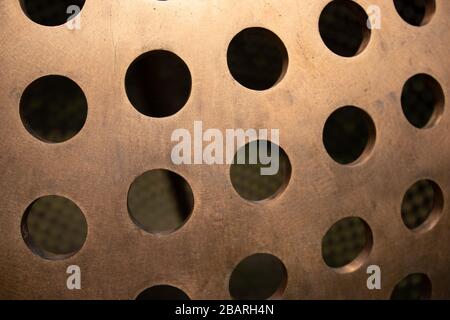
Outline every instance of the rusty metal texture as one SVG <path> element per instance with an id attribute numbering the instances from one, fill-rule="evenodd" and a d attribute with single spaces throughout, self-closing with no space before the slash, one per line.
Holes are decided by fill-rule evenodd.
<path id="1" fill-rule="evenodd" d="M 36 24 L 25 15 L 18 1 L 0 1 L 0 123 L 0 299 L 133 299 L 146 288 L 166 283 L 181 289 L 192 299 L 230 299 L 229 281 L 235 265 L 254 253 L 270 253 L 282 261 L 287 271 L 286 287 L 281 297 L 285 299 L 389 299 L 396 284 L 411 273 L 425 273 L 432 282 L 432 299 L 450 298 L 450 114 L 445 106 L 437 124 L 429 129 L 417 129 L 406 120 L 400 103 L 403 84 L 413 75 L 421 73 L 431 74 L 439 83 L 447 100 L 450 94 L 449 23 L 450 1 L 438 0 L 433 17 L 424 27 L 408 25 L 398 14 L 391 0 L 357 0 L 363 9 L 375 3 L 382 11 L 382 29 L 373 31 L 365 49 L 355 57 L 347 58 L 335 54 L 326 47 L 320 36 L 318 25 L 320 14 L 330 0 L 239 1 L 227 0 L 95 0 L 88 0 L 83 7 L 80 30 L 69 30 L 65 26 L 49 27 Z M 291 177 L 283 192 L 273 199 L 255 203 L 241 198 L 232 187 L 229 165 L 174 165 L 171 160 L 171 133 L 178 128 L 192 129 L 195 120 L 201 120 L 206 128 L 280 128 L 280 144 L 291 162 Z M 85 94 L 88 104 L 87 120 L 81 132 L 64 143 L 50 144 L 37 139 L 24 128 L 19 113 L 20 99 L 25 88 L 36 79 L 53 74 L 66 76 L 77 83 Z M 160 49 L 171 51 L 183 59 L 192 75 L 192 89 L 188 102 L 177 114 L 163 118 L 147 117 L 132 107 L 125 90 L 125 76 L 131 63 L 143 53 Z M 127 194 L 133 181 L 147 171 L 160 168 L 168 169 L 182 176 L 190 185 L 194 198 L 194 208 L 188 221 L 177 231 L 167 235 L 152 235 L 135 225 L 127 212 Z M 89 229 L 82 249 L 66 259 L 47 260 L 32 252 L 22 237 L 21 220 L 29 204 L 44 195 L 60 195 L 74 201 L 84 214 Z M 290 56 L 284 79 L 268 90 L 256 91 L 247 89 L 234 80 L 227 66 L 227 48 L 234 36 L 248 27 L 266 27 L 281 39 Z M 346 105 L 358 106 L 369 114 L 377 130 L 372 149 L 355 164 L 342 165 L 332 160 L 322 144 L 323 124 L 337 108 Z M 349 215 L 362 218 L 371 229 L 373 240 L 372 248 L 357 267 L 346 270 L 331 269 L 322 258 L 322 239 L 333 224 Z M 413 232 L 402 222 L 402 199 L 407 189 L 417 181 L 430 178 L 442 189 L 442 214 L 432 230 Z M 366 266 L 379 265 L 382 271 L 382 290 L 367 290 Z M 82 290 L 68 290 L 66 267 L 77 264 L 82 269 Z"/>

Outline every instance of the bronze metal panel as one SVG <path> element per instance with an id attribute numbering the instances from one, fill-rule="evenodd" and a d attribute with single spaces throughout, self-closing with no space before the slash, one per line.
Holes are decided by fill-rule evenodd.
<path id="1" fill-rule="evenodd" d="M 433 282 L 433 298 L 449 298 L 450 198 L 450 116 L 446 108 L 438 125 L 431 129 L 421 130 L 412 127 L 403 116 L 400 104 L 401 87 L 410 76 L 422 72 L 430 73 L 440 82 L 446 97 L 450 97 L 449 24 L 450 1 L 438 1 L 437 11 L 428 25 L 419 28 L 408 25 L 398 15 L 391 1 L 377 0 L 357 0 L 364 7 L 374 3 L 382 8 L 382 30 L 373 30 L 367 49 L 354 58 L 339 57 L 326 48 L 318 31 L 318 18 L 328 0 L 243 1 L 163 0 L 88 0 L 83 8 L 81 30 L 36 25 L 25 16 L 18 1 L 0 1 L 0 106 L 1 110 L 0 143 L 0 231 L 0 299 L 133 299 L 144 289 L 157 284 L 169 284 L 179 287 L 193 299 L 229 299 L 228 280 L 235 265 L 245 257 L 257 252 L 272 253 L 284 262 L 289 275 L 284 299 L 387 299 L 396 283 L 410 272 L 425 272 Z M 172 131 L 177 128 L 192 128 L 194 120 L 201 120 L 207 128 L 281 128 L 281 145 L 291 159 L 292 171 L 290 183 L 280 196 L 263 204 L 251 203 L 240 198 L 231 185 L 228 166 L 189 165 L 175 166 L 170 159 Z M 22 124 L 18 110 L 21 93 L 35 79 L 48 74 L 60 74 L 70 77 L 84 90 L 89 106 L 86 124 L 79 134 L 64 144 L 48 144 L 31 137 Z M 167 49 L 182 57 L 192 73 L 192 93 L 186 106 L 177 114 L 163 119 L 149 118 L 137 112 L 128 101 L 124 86 L 125 73 L 132 61 L 141 54 L 154 49 Z M 192 216 L 183 228 L 168 236 L 155 236 L 146 233 L 133 224 L 127 213 L 127 192 L 132 181 L 142 173 L 153 168 L 168 168 L 183 176 L 189 183 L 194 193 L 195 205 Z M 88 222 L 88 236 L 83 248 L 67 260 L 49 261 L 33 254 L 22 239 L 19 227 L 24 210 L 35 199 L 48 193 L 69 197 L 81 208 Z M 245 27 L 267 27 L 282 39 L 289 54 L 289 67 L 283 80 L 273 88 L 262 92 L 248 90 L 234 80 L 227 67 L 226 52 L 230 40 Z M 333 223 L 348 215 L 358 215 L 370 225 L 374 239 L 373 249 L 364 266 L 376 264 L 382 268 L 382 290 L 367 291 L 365 267 L 348 274 L 337 273 L 324 263 L 321 254 L 322 237 Z M 327 155 L 322 143 L 323 123 L 336 108 L 348 104 L 359 106 L 370 114 L 376 126 L 377 140 L 369 157 L 355 166 L 340 166 Z M 444 195 L 444 214 L 432 231 L 422 234 L 410 232 L 401 221 L 400 206 L 404 192 L 415 180 L 430 178 L 439 183 Z M 80 265 L 82 272 L 82 290 L 66 290 L 66 267 L 72 264 Z"/>

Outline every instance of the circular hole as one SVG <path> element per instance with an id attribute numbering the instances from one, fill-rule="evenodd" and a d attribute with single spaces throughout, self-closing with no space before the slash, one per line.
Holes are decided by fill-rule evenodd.
<path id="1" fill-rule="evenodd" d="M 88 108 L 86 98 L 81 88 L 73 81 L 66 77 L 57 75 L 50 75 L 38 79 L 31 83 L 25 90 L 22 95 L 20 103 L 20 115 L 25 128 L 35 137 L 45 142 L 54 143 L 58 143 L 66 141 L 70 139 L 80 132 L 86 121 Z"/>
<path id="2" fill-rule="evenodd" d="M 394 4 L 397 11 L 403 20 L 412 25 L 417 26 L 421 26 L 427 24 L 431 19 L 436 9 L 436 5 L 435 0 L 394 0 Z"/>
<path id="3" fill-rule="evenodd" d="M 141 55 L 130 65 L 126 74 L 125 83 L 126 91 L 129 99 L 132 104 L 138 111 L 146 116 L 160 118 L 167 117 L 175 114 L 182 109 L 187 102 L 191 92 L 192 83 L 191 74 L 188 67 L 182 59 L 172 52 L 161 50 L 154 50 Z"/>
<path id="4" fill-rule="evenodd" d="M 319 32 L 326 46 L 333 52 L 338 55 L 345 57 L 352 57 L 357 55 L 363 51 L 369 42 L 371 31 L 367 26 L 368 16 L 364 9 L 354 1 L 348 0 L 333 0 L 323 10 L 319 19 Z"/>
<path id="5" fill-rule="evenodd" d="M 406 192 L 403 199 L 401 208 L 402 218 L 405 225 L 410 229 L 416 231 L 427 231 L 434 227 L 439 219 L 442 212 L 443 204 L 443 195 L 441 190 L 437 184 L 430 180 L 420 180 L 411 186 Z"/>
<path id="6" fill-rule="evenodd" d="M 139 294 L 136 298 L 136 300 L 190 300 L 189 296 L 184 292 L 180 289 L 169 285 L 157 285 L 146 289 Z"/>
<path id="7" fill-rule="evenodd" d="M 147 232 L 154 234 L 168 234 L 177 230 L 183 226 L 189 218 L 192 212 L 194 204 L 194 199 L 192 191 L 187 181 L 179 175 L 171 171 L 162 169 L 156 169 L 147 172 L 135 179 L 130 188 L 128 194 L 128 211 L 134 223 Z"/>
<path id="8" fill-rule="evenodd" d="M 287 69 L 288 61 L 288 53 L 282 41 L 276 34 L 269 30 L 255 27 L 246 29 L 237 34 L 230 43 L 227 54 L 228 67 L 234 79 L 247 88 L 255 90 L 266 90 L 277 84 L 283 77 Z"/>
<path id="9" fill-rule="evenodd" d="M 46 259 L 55 260 L 65 259 L 73 255 L 81 249 L 87 237 L 87 223 L 84 215 L 77 205 L 70 200 L 61 196 L 52 195 L 42 197 L 34 201 L 28 206 L 23 216 L 21 224 L 21 230 L 23 238 L 29 248 L 36 254 Z"/>
<path id="10" fill-rule="evenodd" d="M 281 260 L 271 254 L 257 253 L 242 260 L 234 269 L 231 275 L 229 285 L 230 294 L 233 299 L 240 300 L 255 300 L 276 299 L 281 297 L 287 285 L 287 271 Z"/>
<path id="11" fill-rule="evenodd" d="M 422 273 L 415 273 L 407 276 L 400 281 L 395 287 L 391 295 L 391 300 L 426 300 L 431 298 L 432 292 L 432 285 L 431 281 L 428 276 Z"/>
<path id="12" fill-rule="evenodd" d="M 330 267 L 341 273 L 345 273 L 354 271 L 364 264 L 366 259 L 369 255 L 373 244 L 373 238 L 371 230 L 367 223 L 359 217 L 347 217 L 336 222 L 326 233 L 322 240 L 322 256 L 325 263 Z"/>
<path id="13" fill-rule="evenodd" d="M 237 193 L 243 198 L 250 201 L 260 201 L 273 198 L 281 193 L 285 188 L 289 181 L 291 173 L 291 165 L 288 157 L 282 148 L 275 144 L 265 140 L 258 140 L 249 143 L 239 149 L 236 153 L 232 164 L 230 168 L 230 178 L 233 186 Z M 271 159 L 269 163 L 265 160 Z"/>
<path id="14" fill-rule="evenodd" d="M 374 145 L 376 132 L 374 123 L 369 115 L 363 110 L 357 107 L 351 106 L 346 106 L 338 109 L 330 115 L 325 124 L 323 134 L 323 142 L 326 150 L 333 160 L 341 164 L 348 164 L 353 163 L 363 158 L 363 154 L 368 154 Z"/>
<path id="15" fill-rule="evenodd" d="M 403 112 L 408 121 L 414 126 L 418 128 L 429 128 L 436 124 L 443 112 L 444 104 L 444 94 L 441 86 L 434 78 L 426 74 L 417 74 L 409 79 L 405 84 L 403 88 L 401 100 Z"/>
<path id="16" fill-rule="evenodd" d="M 42 0 L 20 0 L 21 7 L 26 15 L 34 22 L 46 26 L 56 26 L 64 24 L 75 17 L 75 12 L 79 13 L 85 4 L 85 0 L 60 0 L 56 1 Z"/>

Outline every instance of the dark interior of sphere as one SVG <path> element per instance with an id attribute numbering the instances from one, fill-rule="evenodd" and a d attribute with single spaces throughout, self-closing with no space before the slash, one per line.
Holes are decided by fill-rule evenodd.
<path id="1" fill-rule="evenodd" d="M 429 0 L 394 0 L 394 4 L 397 11 L 400 16 L 407 22 L 412 25 L 416 26 L 420 26 L 422 25 L 427 12 L 427 4 L 432 2 Z"/>
<path id="2" fill-rule="evenodd" d="M 319 21 L 319 32 L 324 42 L 331 51 L 341 56 L 347 57 L 351 57 L 358 54 L 366 38 L 371 33 L 367 26 L 368 15 L 365 12 L 359 5 L 352 1 L 344 0 L 336 0 L 329 3 L 322 12 Z"/>
<path id="3" fill-rule="evenodd" d="M 255 254 L 244 259 L 236 266 L 231 275 L 229 286 L 230 294 L 234 299 L 241 300 L 264 300 L 270 298 L 280 290 L 283 290 L 287 279 L 287 275 L 286 270 L 282 262 L 274 256 L 269 254 Z"/>
<path id="4" fill-rule="evenodd" d="M 158 285 L 147 289 L 140 293 L 136 298 L 136 300 L 190 300 L 187 294 L 180 289 L 169 285 Z"/>
<path id="5" fill-rule="evenodd" d="M 245 87 L 255 90 L 265 90 L 274 86 L 281 78 L 287 65 L 288 56 L 287 51 L 283 43 L 279 37 L 269 30 L 261 28 L 250 28 L 244 30 L 234 37 L 229 46 L 227 54 L 228 64 L 231 73 L 236 80 Z"/>
<path id="6" fill-rule="evenodd" d="M 172 52 L 161 50 L 146 53 L 137 58 L 130 66 L 127 72 L 125 81 L 126 91 L 129 99 L 133 106 L 141 113 L 148 116 L 158 118 L 167 117 L 173 115 L 182 109 L 187 102 L 190 96 L 192 83 L 191 74 L 187 65 L 182 59 Z"/>
<path id="7" fill-rule="evenodd" d="M 72 17 L 76 14 L 74 10 L 79 10 L 74 7 L 70 6 L 77 6 L 81 10 L 85 4 L 85 0 L 21 0 L 21 5 L 24 11 L 31 20 L 39 24 L 47 26 L 56 26 L 61 25 L 67 22 Z"/>
<path id="8" fill-rule="evenodd" d="M 20 103 L 20 114 L 25 127 L 36 137 L 44 141 L 57 143 L 65 141 L 76 135 L 83 127 L 87 117 L 88 107 L 86 98 L 80 87 L 74 82 L 68 78 L 56 75 L 51 75 L 36 80 L 27 87 L 22 95 Z"/>
<path id="9" fill-rule="evenodd" d="M 329 155 L 337 162 L 341 164 L 349 164 L 359 159 L 369 144 L 371 137 L 375 131 L 373 123 L 369 116 L 362 110 L 356 107 L 348 106 L 336 110 L 327 120 L 324 127 L 323 136 L 324 145 Z"/>
<path id="10" fill-rule="evenodd" d="M 443 93 L 439 84 L 430 76 L 423 74 L 418 74 L 409 79 L 405 84 L 403 88 L 401 99 L 403 112 L 405 116 L 411 124 L 418 128 L 423 128 L 427 126 L 432 118 L 434 113 L 439 110 L 436 109 L 443 100 Z"/>

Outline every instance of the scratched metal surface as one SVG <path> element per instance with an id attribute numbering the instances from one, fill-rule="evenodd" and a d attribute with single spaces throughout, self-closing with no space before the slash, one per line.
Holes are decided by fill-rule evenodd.
<path id="1" fill-rule="evenodd" d="M 288 274 L 287 286 L 282 296 L 286 299 L 342 299 L 347 298 L 388 299 L 397 282 L 411 273 L 426 273 L 433 282 L 432 298 L 449 298 L 450 235 L 449 198 L 450 178 L 449 117 L 446 108 L 437 126 L 420 131 L 409 124 L 402 113 L 400 99 L 403 83 L 416 73 L 428 73 L 439 81 L 447 98 L 449 91 L 448 39 L 450 3 L 439 0 L 434 17 L 427 25 L 419 28 L 408 25 L 401 19 L 390 1 L 357 0 L 364 7 L 376 3 L 383 11 L 382 30 L 373 30 L 367 48 L 356 57 L 346 58 L 335 55 L 324 45 L 317 28 L 319 16 L 328 0 L 302 1 L 184 1 L 104 0 L 87 2 L 83 8 L 81 30 L 71 31 L 63 26 L 49 28 L 35 24 L 24 15 L 18 1 L 1 1 L 0 6 L 0 106 L 2 113 L 0 132 L 0 194 L 2 201 L 0 215 L 0 298 L 11 299 L 131 299 L 152 285 L 167 284 L 180 288 L 192 299 L 230 299 L 228 284 L 233 268 L 244 258 L 258 252 L 272 253 L 284 263 Z M 233 189 L 229 175 L 229 166 L 174 166 L 170 159 L 172 131 L 177 128 L 192 128 L 194 120 L 201 120 L 207 128 L 281 128 L 281 146 L 288 155 L 292 166 L 291 179 L 285 191 L 274 199 L 261 203 L 246 202 Z M 18 107 L 23 90 L 35 79 L 50 74 L 64 75 L 75 81 L 83 90 L 88 102 L 88 117 L 83 129 L 73 138 L 61 144 L 46 144 L 30 135 L 21 122 Z M 186 106 L 175 115 L 162 119 L 145 117 L 132 107 L 124 90 L 124 76 L 131 62 L 141 54 L 154 49 L 170 50 L 180 56 L 189 67 L 192 77 L 192 93 Z M 194 210 L 186 225 L 170 235 L 154 236 L 138 228 L 129 217 L 127 210 L 127 193 L 132 182 L 144 172 L 156 168 L 171 169 L 189 182 L 194 195 Z M 50 261 L 37 256 L 25 245 L 20 230 L 22 215 L 31 201 L 48 194 L 62 195 L 74 201 L 85 215 L 89 227 L 86 242 L 78 253 L 64 260 Z M 246 89 L 233 79 L 227 67 L 226 54 L 229 42 L 240 30 L 255 26 L 268 28 L 281 38 L 289 54 L 289 67 L 282 81 L 267 91 L 257 92 Z M 342 166 L 333 161 L 325 151 L 322 141 L 323 124 L 336 107 L 357 105 L 371 115 L 376 127 L 377 135 L 373 150 L 354 166 Z M 323 262 L 321 251 L 322 237 L 336 221 L 354 215 L 363 218 L 373 231 L 373 248 L 359 269 L 348 273 L 338 273 Z M 442 188 L 444 205 L 442 217 L 433 229 L 424 233 L 415 233 L 406 228 L 400 215 L 403 193 L 419 179 L 432 179 Z M 364 265 L 379 264 L 382 269 L 382 291 L 368 291 L 365 286 L 367 276 Z M 66 267 L 72 264 L 80 265 L 82 272 L 82 290 L 69 291 L 66 287 Z"/>

